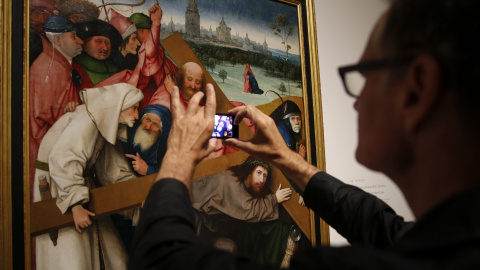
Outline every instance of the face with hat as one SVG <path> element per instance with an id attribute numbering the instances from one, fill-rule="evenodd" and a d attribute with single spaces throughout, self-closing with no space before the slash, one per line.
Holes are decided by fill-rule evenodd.
<path id="1" fill-rule="evenodd" d="M 300 133 L 301 129 L 302 122 L 301 117 L 301 113 L 300 109 L 297 104 L 296 104 L 292 101 L 286 100 L 281 106 L 283 117 L 281 117 L 285 120 L 288 119 L 291 126 L 293 132 L 296 133 Z"/>
<path id="2" fill-rule="evenodd" d="M 117 29 L 108 23 L 101 20 L 95 19 L 89 19 L 80 21 L 75 24 L 77 28 L 77 34 L 84 42 L 83 48 L 88 55 L 98 60 L 105 60 L 109 58 L 111 53 L 112 47 L 114 48 L 118 46 L 121 42 L 122 38 L 120 34 Z"/>
<path id="3" fill-rule="evenodd" d="M 151 27 L 152 21 L 151 20 L 148 16 L 142 13 L 133 13 L 129 18 L 130 21 L 135 24 L 135 25 L 137 29 L 137 37 L 141 44 L 143 44 L 147 39 L 149 35 L 150 37 Z"/>
<path id="4" fill-rule="evenodd" d="M 70 59 L 80 54 L 82 50 L 83 41 L 78 37 L 76 33 L 76 29 L 74 25 L 70 20 L 65 17 L 57 15 L 52 15 L 46 20 L 44 28 L 45 33 L 49 36 L 54 36 L 51 40 L 56 49 L 60 51 L 64 56 Z"/>
<path id="5" fill-rule="evenodd" d="M 119 47 L 119 50 L 124 57 L 128 53 L 133 54 L 137 54 L 137 49 L 141 44 L 137 37 L 137 29 L 135 25 L 127 18 L 115 11 L 115 10 L 111 9 L 111 15 L 110 24 L 114 26 L 118 31 L 121 35 L 123 40 Z"/>

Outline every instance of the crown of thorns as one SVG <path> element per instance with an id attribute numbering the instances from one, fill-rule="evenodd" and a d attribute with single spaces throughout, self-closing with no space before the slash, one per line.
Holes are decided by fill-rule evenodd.
<path id="1" fill-rule="evenodd" d="M 270 167 L 268 163 L 260 161 L 261 160 L 251 159 L 247 159 L 244 163 L 247 165 L 255 167 L 257 166 L 261 166 L 270 171 Z"/>

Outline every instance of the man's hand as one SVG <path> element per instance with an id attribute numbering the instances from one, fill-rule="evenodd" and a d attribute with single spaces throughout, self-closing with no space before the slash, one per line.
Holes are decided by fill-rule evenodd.
<path id="1" fill-rule="evenodd" d="M 76 230 L 80 233 L 82 233 L 82 229 L 86 228 L 92 224 L 90 217 L 91 216 L 95 216 L 95 214 L 85 209 L 84 209 L 82 205 L 77 205 L 73 207 L 72 208 L 73 217 L 75 224 Z"/>
<path id="2" fill-rule="evenodd" d="M 151 5 L 153 6 L 149 9 L 149 14 L 151 18 L 153 24 L 159 26 L 161 22 L 163 12 L 159 5 L 155 3 L 155 4 Z"/>
<path id="3" fill-rule="evenodd" d="M 173 79 L 171 74 L 167 74 L 164 79 L 164 83 L 165 87 L 169 94 L 170 93 L 171 95 L 174 86 L 176 85 Z"/>
<path id="4" fill-rule="evenodd" d="M 276 197 L 279 204 L 290 199 L 290 195 L 292 194 L 292 190 L 289 188 L 281 189 L 281 184 L 280 184 L 277 191 L 276 192 Z"/>
<path id="5" fill-rule="evenodd" d="M 299 152 L 298 152 L 303 159 L 306 159 L 306 148 L 304 144 L 300 144 L 299 148 Z"/>
<path id="6" fill-rule="evenodd" d="M 255 133 L 250 141 L 243 141 L 236 139 L 227 139 L 224 144 L 233 146 L 256 156 L 260 159 L 274 163 L 285 158 L 293 153 L 287 146 L 277 128 L 272 118 L 262 112 L 257 108 L 251 105 L 236 107 L 228 111 L 228 114 L 232 114 L 235 115 L 235 125 L 237 125 L 245 118 L 250 119 L 254 125 Z"/>
<path id="7" fill-rule="evenodd" d="M 136 153 L 136 155 L 126 154 L 126 156 L 133 159 L 132 163 L 134 170 L 138 173 L 142 175 L 146 175 L 147 173 L 148 168 L 148 164 L 140 157 L 139 153 Z"/>
<path id="8" fill-rule="evenodd" d="M 204 107 L 199 105 L 204 95 L 202 91 L 194 94 L 190 100 L 186 112 L 181 102 L 179 90 L 177 86 L 174 87 L 171 94 L 171 99 L 172 125 L 167 144 L 167 151 L 164 158 L 159 172 L 157 176 L 157 180 L 164 178 L 174 178 L 184 183 L 189 188 L 192 175 L 195 167 L 200 161 L 214 150 L 216 140 L 211 138 L 214 126 L 214 118 L 216 107 L 215 91 L 212 84 L 207 84 L 206 89 L 206 102 Z"/>
<path id="9" fill-rule="evenodd" d="M 235 124 L 239 124 L 244 118 L 250 119 L 254 125 L 255 133 L 249 141 L 244 141 L 234 138 L 230 138 L 225 140 L 224 144 L 238 148 L 263 160 L 271 163 L 279 168 L 283 172 L 290 176 L 303 191 L 310 179 L 319 169 L 306 162 L 300 155 L 289 149 L 285 142 L 272 118 L 262 112 L 254 106 L 248 105 L 249 106 L 237 107 L 230 110 L 227 113 L 235 115 Z"/>
<path id="10" fill-rule="evenodd" d="M 67 113 L 67 112 L 71 112 L 75 111 L 76 106 L 77 106 L 80 104 L 76 102 L 71 101 L 73 102 L 68 102 L 64 108 L 64 112 Z"/>

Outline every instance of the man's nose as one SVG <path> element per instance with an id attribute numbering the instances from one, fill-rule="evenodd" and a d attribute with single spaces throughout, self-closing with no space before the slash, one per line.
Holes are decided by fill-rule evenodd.
<path id="1" fill-rule="evenodd" d="M 145 125 L 145 129 L 150 130 L 151 128 L 151 123 L 146 123 Z"/>

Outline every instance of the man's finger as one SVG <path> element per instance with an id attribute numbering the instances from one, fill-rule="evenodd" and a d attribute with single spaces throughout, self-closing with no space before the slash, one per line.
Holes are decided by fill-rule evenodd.
<path id="1" fill-rule="evenodd" d="M 130 158 L 135 159 L 136 157 L 136 156 L 129 154 L 125 154 L 125 156 Z"/>
<path id="2" fill-rule="evenodd" d="M 248 141 L 245 141 L 234 138 L 229 138 L 224 141 L 224 145 L 232 146 L 248 153 L 250 153 L 253 151 L 252 147 L 254 147 L 252 143 Z"/>
<path id="3" fill-rule="evenodd" d="M 204 93 L 202 92 L 198 92 L 194 94 L 189 101 L 187 108 L 186 114 L 184 115 L 195 115 L 198 111 L 200 102 L 204 96 Z"/>
<path id="4" fill-rule="evenodd" d="M 216 112 L 216 101 L 215 90 L 212 84 L 208 83 L 206 86 L 206 95 L 207 93 L 205 108 L 205 113 L 204 117 L 207 118 L 211 118 L 213 119 Z"/>
<path id="5" fill-rule="evenodd" d="M 173 119 L 177 118 L 179 115 L 183 114 L 183 106 L 181 105 L 180 98 L 179 90 L 177 86 L 174 86 L 172 90 L 170 101 L 171 105 L 171 111 Z"/>

